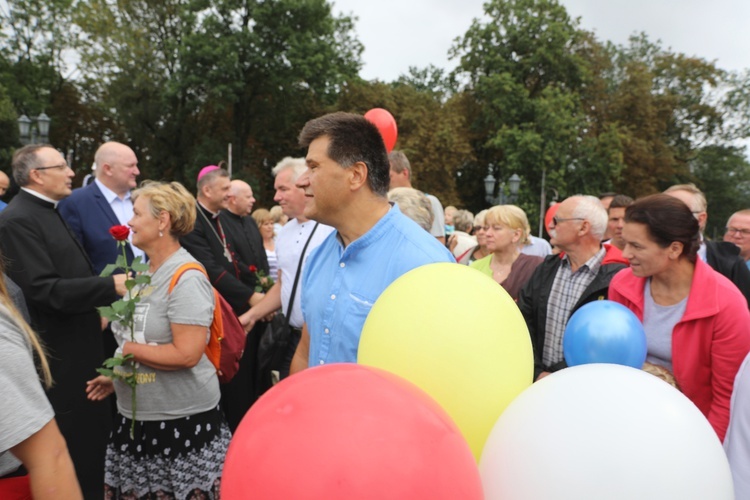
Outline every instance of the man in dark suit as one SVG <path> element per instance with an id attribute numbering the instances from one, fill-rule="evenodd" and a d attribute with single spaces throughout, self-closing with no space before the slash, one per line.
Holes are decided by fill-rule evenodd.
<path id="1" fill-rule="evenodd" d="M 232 239 L 237 242 L 234 250 L 238 253 L 239 260 L 249 265 L 253 265 L 268 274 L 269 268 L 261 234 L 254 219 L 250 216 L 255 200 L 251 186 L 244 181 L 235 179 L 231 181 L 226 210 L 221 210 L 220 219 L 226 230 L 231 233 Z"/>
<path id="2" fill-rule="evenodd" d="M 94 267 L 94 271 L 97 275 L 108 264 L 115 263 L 120 248 L 108 232 L 113 225 L 126 225 L 133 215 L 132 201 L 130 197 L 130 190 L 136 187 L 136 179 L 139 174 L 137 157 L 131 148 L 123 144 L 115 142 L 108 142 L 99 147 L 95 155 L 95 181 L 84 187 L 75 190 L 72 195 L 61 201 L 58 207 L 59 212 L 82 244 Z M 135 255 L 144 255 L 141 250 L 128 245 L 125 249 L 130 263 Z"/>
<path id="3" fill-rule="evenodd" d="M 730 242 L 708 241 L 703 235 L 707 220 L 707 202 L 704 194 L 693 184 L 682 184 L 669 187 L 664 193 L 679 199 L 688 206 L 698 221 L 700 229 L 701 245 L 698 252 L 698 256 L 715 270 L 732 281 L 744 295 L 750 308 L 750 273 L 744 261 L 739 255 L 739 248 Z"/>
<path id="4" fill-rule="evenodd" d="M 194 231 L 180 239 L 181 243 L 205 268 L 212 284 L 230 305 L 238 316 L 246 312 L 263 298 L 265 294 L 255 292 L 256 278 L 249 268 L 252 264 L 260 268 L 261 261 L 249 262 L 243 260 L 253 254 L 248 242 L 222 212 L 227 208 L 230 194 L 231 184 L 228 172 L 215 166 L 209 166 L 201 170 L 198 177 L 197 214 Z M 246 412 L 267 386 L 267 382 L 260 379 L 254 363 L 260 334 L 266 323 L 259 323 L 248 335 L 247 342 L 238 372 L 230 383 L 222 385 L 222 405 L 230 428 L 234 431 Z"/>
<path id="5" fill-rule="evenodd" d="M 33 326 L 45 344 L 55 384 L 47 393 L 54 410 L 59 427 L 67 442 L 85 498 L 100 498 L 103 490 L 105 449 L 111 422 L 111 415 L 106 405 L 88 401 L 85 394 L 86 382 L 97 375 L 95 370 L 103 361 L 100 318 L 95 307 L 109 305 L 125 292 L 125 275 L 106 277 L 95 276 L 85 252 L 55 209 L 58 202 L 71 194 L 72 171 L 61 154 L 49 145 L 29 145 L 18 150 L 13 157 L 13 175 L 21 190 L 0 215 L 0 247 L 7 262 L 6 272 L 20 287 L 25 297 Z"/>

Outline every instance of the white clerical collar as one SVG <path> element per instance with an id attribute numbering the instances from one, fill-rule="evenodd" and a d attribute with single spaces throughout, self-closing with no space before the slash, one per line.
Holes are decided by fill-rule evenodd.
<path id="1" fill-rule="evenodd" d="M 38 198 L 53 204 L 55 208 L 56 208 L 59 202 L 59 200 L 55 200 L 48 197 L 39 192 L 25 187 L 21 187 L 21 191 L 22 190 Z"/>
<path id="2" fill-rule="evenodd" d="M 212 218 L 215 219 L 219 217 L 219 213 L 221 212 L 214 212 L 208 209 L 204 204 L 199 201 L 196 202 L 204 209 L 204 210 L 210 214 L 211 214 Z"/>

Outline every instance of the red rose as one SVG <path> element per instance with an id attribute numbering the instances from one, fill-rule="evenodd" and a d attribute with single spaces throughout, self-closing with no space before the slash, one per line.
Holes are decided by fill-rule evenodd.
<path id="1" fill-rule="evenodd" d="M 249 271 L 253 273 L 257 272 L 257 267 L 253 265 L 250 265 L 249 267 Z"/>
<path id="2" fill-rule="evenodd" d="M 123 241 L 127 240 L 130 232 L 129 226 L 119 225 L 115 225 L 117 226 L 112 226 L 109 230 L 110 233 L 116 241 Z"/>

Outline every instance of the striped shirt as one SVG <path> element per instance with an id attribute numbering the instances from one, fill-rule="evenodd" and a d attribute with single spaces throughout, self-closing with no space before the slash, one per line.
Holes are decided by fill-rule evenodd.
<path id="1" fill-rule="evenodd" d="M 599 272 L 606 251 L 602 248 L 576 271 L 572 272 L 571 266 L 568 256 L 563 257 L 563 261 L 557 271 L 550 293 L 547 309 L 547 314 L 545 330 L 545 339 L 542 359 L 544 366 L 551 366 L 564 360 L 562 344 L 563 335 L 569 318 L 575 305 Z"/>

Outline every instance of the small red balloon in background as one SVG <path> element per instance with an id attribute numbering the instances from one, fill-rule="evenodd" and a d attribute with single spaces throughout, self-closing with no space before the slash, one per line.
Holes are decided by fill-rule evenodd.
<path id="1" fill-rule="evenodd" d="M 400 500 L 429 499 L 481 499 L 483 495 L 478 469 L 470 449 L 458 428 L 448 415 L 433 399 L 411 382 L 381 369 L 346 363 L 311 368 L 282 381 L 265 394 L 245 415 L 229 445 L 221 482 L 221 496 L 224 500 L 247 499 L 379 499 Z"/>
<path id="2" fill-rule="evenodd" d="M 556 203 L 551 205 L 547 211 L 545 215 L 545 228 L 550 235 L 550 227 L 553 218 L 556 214 L 559 208 L 560 203 Z"/>
<path id="3" fill-rule="evenodd" d="M 384 109 L 380 108 L 374 108 L 365 113 L 364 117 L 378 128 L 383 139 L 387 152 L 390 153 L 393 149 L 396 143 L 398 134 L 397 125 L 395 120 L 391 113 Z"/>

